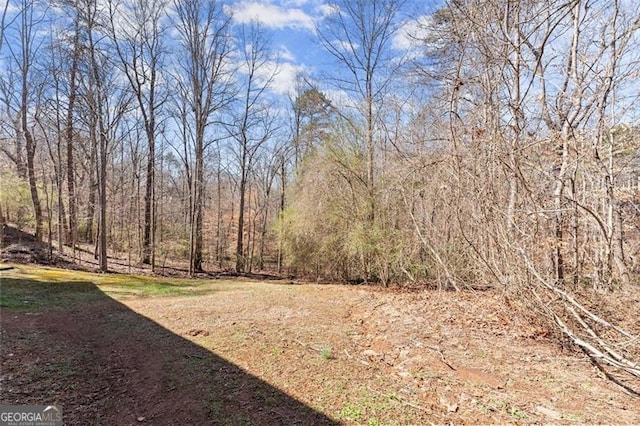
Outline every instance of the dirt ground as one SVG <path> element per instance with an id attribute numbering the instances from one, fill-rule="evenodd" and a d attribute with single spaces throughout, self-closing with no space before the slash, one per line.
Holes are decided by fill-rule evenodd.
<path id="1" fill-rule="evenodd" d="M 538 424 L 640 424 L 640 403 L 603 378 L 584 356 L 561 349 L 516 315 L 503 295 L 495 292 L 442 292 L 435 290 L 410 293 L 383 291 L 373 288 L 238 280 L 227 283 L 204 281 L 194 295 L 136 296 L 116 288 L 107 291 L 89 280 L 70 284 L 25 278 L 12 271 L 3 273 L 3 286 L 29 286 L 31 292 L 47 285 L 59 285 L 55 307 L 3 307 L 1 318 L 0 404 L 62 403 L 66 424 L 302 424 Z"/>

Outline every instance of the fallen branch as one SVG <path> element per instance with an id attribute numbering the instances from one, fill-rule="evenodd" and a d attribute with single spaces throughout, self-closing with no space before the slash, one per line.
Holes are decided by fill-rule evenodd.
<path id="1" fill-rule="evenodd" d="M 638 365 L 627 359 L 610 348 L 602 339 L 578 314 L 575 310 L 570 307 L 566 307 L 569 311 L 574 317 L 578 322 L 587 332 L 600 346 L 610 357 L 614 359 L 628 368 L 630 373 L 640 378 L 640 369 Z"/>
<path id="2" fill-rule="evenodd" d="M 598 361 L 598 360 L 593 358 L 589 353 L 585 351 L 585 352 L 590 359 L 592 363 L 605 377 L 607 379 L 619 387 L 622 391 L 628 395 L 635 397 L 640 397 L 640 393 L 627 385 L 621 382 L 616 378 L 608 372 L 606 370 Z"/>
<path id="3" fill-rule="evenodd" d="M 560 297 L 560 301 L 565 310 L 578 325 L 581 330 L 589 336 L 586 338 L 580 337 L 560 316 L 549 304 L 545 303 L 543 299 L 534 289 L 530 289 L 564 335 L 572 342 L 583 350 L 602 372 L 603 368 L 599 363 L 599 360 L 613 367 L 621 370 L 635 377 L 640 378 L 640 366 L 632 360 L 627 358 L 612 348 L 613 344 L 606 342 L 587 322 L 581 315 L 581 313 L 587 318 L 598 324 L 613 330 L 633 341 L 637 338 L 620 328 L 603 319 L 586 308 L 565 291 L 550 283 L 540 275 L 522 249 L 518 249 L 529 271 L 543 287 Z M 627 393 L 634 396 L 640 395 L 626 386 Z M 608 372 L 605 376 L 611 380 L 612 376 Z M 617 385 L 622 386 L 618 381 L 614 381 Z"/>
<path id="4" fill-rule="evenodd" d="M 432 350 L 436 352 L 440 355 L 441 361 L 452 370 L 455 371 L 456 371 L 456 367 L 455 369 L 445 358 L 443 353 L 440 349 L 439 347 L 430 346 L 426 345 L 425 347 Z"/>

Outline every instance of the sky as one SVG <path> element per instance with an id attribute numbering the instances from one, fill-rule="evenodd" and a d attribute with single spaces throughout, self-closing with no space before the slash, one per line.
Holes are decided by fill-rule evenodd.
<path id="1" fill-rule="evenodd" d="M 291 93 L 294 88 L 295 78 L 298 73 L 313 74 L 320 68 L 327 65 L 328 58 L 324 56 L 315 39 L 315 26 L 329 11 L 322 0 L 242 0 L 234 2 L 231 7 L 234 22 L 240 24 L 249 23 L 253 20 L 257 20 L 265 28 L 269 31 L 273 43 L 272 47 L 277 53 L 279 61 L 279 71 L 272 84 L 272 90 L 280 94 Z"/>
<path id="2" fill-rule="evenodd" d="M 272 47 L 277 53 L 280 61 L 279 72 L 272 85 L 272 90 L 277 93 L 284 94 L 291 93 L 294 88 L 296 74 L 301 73 L 313 76 L 334 65 L 332 58 L 328 56 L 318 44 L 315 32 L 316 25 L 326 16 L 331 13 L 331 9 L 324 0 L 237 0 L 229 3 L 227 10 L 232 12 L 233 20 L 236 24 L 250 23 L 257 20 L 270 34 L 272 41 Z M 397 34 L 393 41 L 393 47 L 403 51 L 416 46 L 409 34 L 415 34 L 418 29 L 417 21 L 425 19 L 426 15 L 421 14 L 417 16 L 406 13 L 404 17 L 400 15 L 403 22 L 403 28 Z M 435 2 L 418 0 L 417 3 L 424 6 Z"/>
<path id="3" fill-rule="evenodd" d="M 239 25 L 258 21 L 271 39 L 271 48 L 278 60 L 278 65 L 271 63 L 269 68 L 277 67 L 278 71 L 271 84 L 270 90 L 278 96 L 292 96 L 295 92 L 296 76 L 302 73 L 313 80 L 335 67 L 334 59 L 327 54 L 319 44 L 315 29 L 332 11 L 326 0 L 221 0 L 224 4 L 224 11 L 230 15 L 234 24 Z M 407 0 L 412 6 L 411 10 L 402 10 L 399 15 L 402 26 L 392 41 L 392 47 L 401 54 L 415 47 L 415 40 L 410 37 L 421 30 L 417 23 L 428 19 L 428 11 L 434 9 L 433 5 L 441 2 L 441 0 Z M 10 21 L 19 12 L 19 2 L 15 0 L 8 0 L 8 17 Z M 337 92 L 332 97 L 330 88 L 319 86 L 334 102 L 343 96 Z M 5 46 L 3 55 L 0 55 L 0 76 L 5 68 L 3 64 L 7 51 Z M 49 6 L 46 13 L 51 16 L 53 9 Z M 11 36 L 4 43 L 11 43 Z M 268 74 L 270 69 L 263 71 Z"/>

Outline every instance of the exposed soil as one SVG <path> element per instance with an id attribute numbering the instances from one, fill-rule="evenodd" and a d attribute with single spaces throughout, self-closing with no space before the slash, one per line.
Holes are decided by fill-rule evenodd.
<path id="1" fill-rule="evenodd" d="M 189 296 L 136 297 L 107 293 L 91 282 L 78 283 L 58 295 L 63 299 L 68 295 L 68 306 L 41 309 L 3 308 L 0 317 L 0 404 L 63 404 L 65 424 L 287 424 L 424 424 L 467 423 L 640 424 L 640 399 L 625 395 L 580 353 L 559 347 L 545 332 L 517 314 L 509 299 L 499 292 L 394 291 L 358 286 L 295 284 L 264 275 L 259 281 L 238 277 L 235 285 Z M 4 226 L 2 259 L 17 263 L 35 263 L 94 270 L 89 251 L 77 253 L 80 266 L 17 229 Z M 601 295 L 616 321 L 637 335 L 640 331 L 640 290 L 636 287 L 621 293 Z M 111 268 L 117 271 L 151 274 L 149 267 L 110 258 Z M 166 269 L 166 275 L 184 275 L 180 268 Z M 640 383 L 625 382 L 637 391 Z M 29 285 L 48 285 L 31 280 Z M 213 273 L 209 278 L 227 276 Z"/>
<path id="2" fill-rule="evenodd" d="M 32 312 L 3 309 L 1 321 L 2 345 L 0 352 L 2 361 L 0 395 L 0 404 L 62 404 L 65 424 L 89 424 L 122 425 L 146 423 L 155 424 L 332 424 L 330 419 L 217 355 L 166 329 L 103 294 L 90 283 L 82 283 L 84 292 L 92 293 L 89 303 L 63 310 Z"/>
<path id="3" fill-rule="evenodd" d="M 1 224 L 0 247 L 0 261 L 12 263 L 25 264 L 35 264 L 53 266 L 69 269 L 82 270 L 80 269 L 92 270 L 89 268 L 83 268 L 76 264 L 63 254 L 57 252 L 53 247 L 38 240 L 33 235 L 23 231 L 9 224 Z"/>
<path id="4" fill-rule="evenodd" d="M 197 296 L 112 299 L 88 282 L 82 291 L 95 292 L 87 303 L 49 311 L 2 310 L 2 328 L 0 400 L 1 404 L 63 403 L 66 424 L 325 424 L 338 423 L 373 424 L 516 423 L 577 423 L 640 424 L 640 403 L 603 378 L 584 356 L 563 350 L 543 337 L 538 330 L 515 316 L 504 296 L 488 291 L 480 293 L 428 291 L 408 294 L 386 292 L 368 288 L 325 285 L 287 285 L 282 282 L 243 282 L 232 289 Z"/>

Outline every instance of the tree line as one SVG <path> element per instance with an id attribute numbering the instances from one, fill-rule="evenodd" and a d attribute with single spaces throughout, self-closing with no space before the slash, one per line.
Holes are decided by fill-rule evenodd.
<path id="1" fill-rule="evenodd" d="M 95 243 L 101 269 L 107 269 L 108 252 L 124 254 L 155 266 L 159 258 L 188 259 L 190 274 L 203 271 L 203 263 L 243 271 L 273 265 L 327 278 L 385 282 L 436 278 L 454 287 L 477 278 L 507 280 L 517 251 L 559 280 L 578 284 L 585 275 L 601 285 L 628 278 L 635 264 L 635 246 L 624 234 L 633 235 L 638 160 L 635 151 L 637 136 L 637 6 L 621 0 L 611 9 L 597 2 L 450 2 L 408 24 L 404 16 L 412 4 L 399 0 L 335 2 L 316 28 L 317 43 L 335 63 L 323 76 L 300 76 L 295 92 L 283 100 L 269 89 L 278 72 L 278 60 L 265 29 L 258 23 L 236 25 L 221 1 L 75 0 L 48 1 L 5 1 L 2 24 L 2 146 L 5 180 L 27 183 L 31 207 L 29 219 L 37 237 L 42 239 L 46 221 L 59 244 Z M 4 197 L 3 214 L 10 217 L 21 211 Z M 405 40 L 411 47 L 398 48 L 398 40 Z"/>
<path id="2" fill-rule="evenodd" d="M 263 29 L 256 23 L 235 28 L 219 1 L 39 1 L 5 2 L 2 26 L 3 77 L 2 81 L 4 178 L 8 183 L 14 177 L 28 185 L 32 210 L 27 216 L 7 192 L 2 212 L 8 219 L 26 217 L 38 239 L 42 239 L 46 221 L 58 242 L 74 248 L 80 243 L 94 244 L 101 271 L 108 269 L 108 255 L 125 254 L 144 264 L 157 265 L 159 256 L 188 260 L 190 274 L 203 271 L 203 263 L 220 264 L 232 254 L 239 272 L 249 267 L 244 259 L 255 258 L 256 237 L 263 252 L 269 223 L 273 215 L 266 206 L 273 204 L 272 181 L 264 194 L 261 179 L 277 166 L 270 157 L 282 149 L 283 123 L 268 89 L 277 70 L 275 54 Z M 233 254 L 231 230 L 237 229 L 237 247 Z"/>

